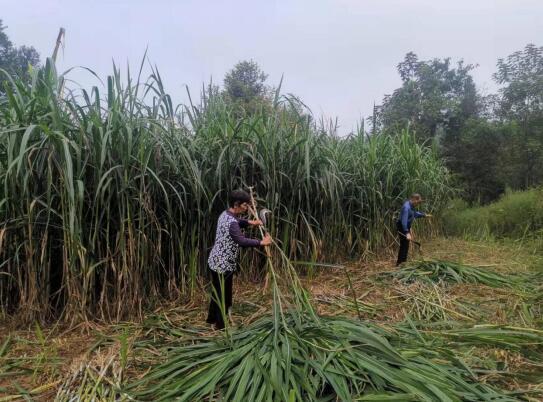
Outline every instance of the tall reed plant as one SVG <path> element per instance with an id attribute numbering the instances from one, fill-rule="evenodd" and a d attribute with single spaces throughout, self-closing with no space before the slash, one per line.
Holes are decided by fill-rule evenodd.
<path id="1" fill-rule="evenodd" d="M 254 186 L 259 202 L 274 212 L 270 229 L 287 257 L 294 260 L 318 261 L 344 254 L 359 257 L 386 244 L 391 238 L 395 210 L 410 192 L 417 190 L 431 200 L 432 208 L 439 209 L 450 195 L 449 175 L 431 148 L 419 145 L 407 131 L 396 136 L 367 136 L 364 132 L 341 138 L 317 126 L 309 113 L 297 99 L 277 95 L 272 105 L 241 117 L 222 96 L 205 91 L 199 103 L 174 106 L 157 70 L 152 69 L 149 79 L 142 79 L 142 68 L 134 78 L 129 71 L 124 77 L 116 66 L 103 84 L 90 89 L 70 90 L 66 84 L 68 74 L 58 74 L 51 59 L 41 69 L 33 70 L 30 84 L 8 76 L 0 103 L 0 301 L 3 311 L 18 312 L 30 320 L 61 314 L 74 321 L 94 315 L 110 321 L 138 313 L 164 298 L 173 298 L 197 291 L 198 276 L 205 271 L 207 255 L 214 239 L 216 217 L 225 207 L 228 192 L 235 188 Z M 242 264 L 246 275 L 259 276 L 264 270 L 257 254 L 245 254 Z"/>

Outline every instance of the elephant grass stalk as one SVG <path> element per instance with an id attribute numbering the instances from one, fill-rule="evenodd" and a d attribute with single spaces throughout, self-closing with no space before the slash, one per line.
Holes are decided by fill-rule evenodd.
<path id="1" fill-rule="evenodd" d="M 395 210 L 410 191 L 422 191 L 437 211 L 451 194 L 449 175 L 432 148 L 419 145 L 408 131 L 394 136 L 367 136 L 359 134 L 339 138 L 319 127 L 298 100 L 278 95 L 271 106 L 241 117 L 225 99 L 207 91 L 200 104 L 174 106 L 158 71 L 153 68 L 147 80 L 142 78 L 144 62 L 135 76 L 128 70 L 124 77 L 116 66 L 103 83 L 88 89 L 69 89 L 69 72 L 59 75 L 50 59 L 43 68 L 33 70 L 30 84 L 10 77 L 5 81 L 4 96 L 0 96 L 0 230 L 1 258 L 0 305 L 3 311 L 19 315 L 25 322 L 59 316 L 76 322 L 95 317 L 112 322 L 135 316 L 143 317 L 144 309 L 163 300 L 192 295 L 198 288 L 198 277 L 205 272 L 207 255 L 213 241 L 215 217 L 225 208 L 229 190 L 254 186 L 256 195 L 276 216 L 270 228 L 285 255 L 292 260 L 324 261 L 342 254 L 362 256 L 388 243 Z M 266 271 L 255 254 L 248 253 L 243 257 L 244 276 L 261 277 Z"/>

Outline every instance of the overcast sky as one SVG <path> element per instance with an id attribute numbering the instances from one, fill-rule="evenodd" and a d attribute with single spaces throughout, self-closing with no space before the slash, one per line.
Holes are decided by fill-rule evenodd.
<path id="1" fill-rule="evenodd" d="M 177 102 L 184 101 L 184 85 L 188 85 L 194 94 L 211 77 L 220 84 L 225 74 L 238 60 L 253 59 L 269 74 L 269 84 L 277 84 L 284 73 L 284 91 L 300 96 L 317 116 L 338 117 L 342 133 L 351 130 L 360 118 L 371 114 L 373 104 L 400 85 L 396 67 L 407 52 L 413 51 L 422 59 L 450 57 L 479 65 L 474 74 L 477 84 L 487 93 L 496 89 L 491 77 L 498 59 L 524 47 L 529 42 L 543 47 L 543 0 L 226 0 L 221 1 L 191 0 L 0 0 L 0 17 L 8 28 L 7 33 L 15 44 L 34 45 L 43 57 L 51 55 L 59 27 L 66 28 L 65 50 L 60 54 L 59 71 L 79 65 L 91 68 L 102 78 L 111 72 L 112 58 L 119 64 L 137 66 L 147 46 L 149 58 L 159 67 L 167 88 Z M 88 74 L 79 71 L 71 76 L 86 88 L 97 81 Z"/>

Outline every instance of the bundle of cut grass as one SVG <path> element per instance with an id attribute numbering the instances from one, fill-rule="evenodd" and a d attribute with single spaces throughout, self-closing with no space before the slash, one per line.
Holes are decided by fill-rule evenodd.
<path id="1" fill-rule="evenodd" d="M 290 312 L 283 316 L 281 325 L 272 317 L 266 317 L 226 337 L 195 339 L 192 343 L 170 349 L 168 353 L 172 358 L 151 370 L 148 375 L 127 389 L 128 393 L 139 400 L 170 401 L 184 401 L 216 399 L 234 401 L 262 401 L 277 400 L 292 401 L 369 400 L 388 400 L 393 393 L 395 400 L 440 401 L 481 400 L 507 401 L 516 400 L 486 385 L 479 383 L 471 371 L 453 358 L 429 352 L 414 342 L 412 347 L 400 344 L 398 336 L 373 326 L 341 318 L 317 318 Z"/>
<path id="2" fill-rule="evenodd" d="M 429 284 L 422 282 L 417 282 L 404 286 L 398 287 L 394 290 L 403 302 L 403 306 L 406 312 L 414 319 L 420 321 L 434 321 L 463 320 L 474 321 L 480 312 L 473 306 L 448 293 L 446 288 L 437 284 Z"/>
<path id="3" fill-rule="evenodd" d="M 67 377 L 58 389 L 55 397 L 55 401 L 60 402 L 87 401 L 116 402 L 128 399 L 118 392 L 118 378 L 114 378 L 116 374 L 111 372 L 112 370 L 113 359 L 111 359 L 103 366 L 98 369 L 90 364 L 83 364 L 71 375 Z M 112 378 L 117 381 L 112 382 Z"/>
<path id="4" fill-rule="evenodd" d="M 397 279 L 401 282 L 406 283 L 412 283 L 418 281 L 430 283 L 448 282 L 449 283 L 473 283 L 486 285 L 492 287 L 517 287 L 522 285 L 524 281 L 519 277 L 511 275 L 504 275 L 484 268 L 471 266 L 449 261 L 435 260 L 425 260 L 414 262 L 397 270 L 386 273 L 383 275 Z"/>
<path id="5" fill-rule="evenodd" d="M 361 316 L 370 317 L 374 317 L 381 309 L 378 305 L 367 302 L 361 297 L 354 300 L 354 298 L 343 295 L 320 295 L 314 298 L 317 303 L 328 305 L 333 309 L 333 314 L 338 315 L 346 313 L 351 314 L 358 314 Z"/>
<path id="6" fill-rule="evenodd" d="M 445 338 L 458 345 L 484 347 L 497 347 L 518 352 L 536 362 L 541 362 L 543 359 L 543 330 L 539 330 L 530 328 L 520 328 L 508 326 L 486 325 L 478 325 L 473 327 L 463 328 L 455 328 L 443 331 L 429 332 L 432 336 Z"/>

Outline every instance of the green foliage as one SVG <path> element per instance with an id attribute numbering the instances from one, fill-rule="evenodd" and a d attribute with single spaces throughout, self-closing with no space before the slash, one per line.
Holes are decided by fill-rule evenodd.
<path id="1" fill-rule="evenodd" d="M 170 400 L 186 401 L 213 398 L 236 401 L 248 400 L 255 401 L 278 400 L 310 401 L 333 400 L 348 401 L 355 400 L 390 400 L 391 394 L 402 401 L 446 401 L 479 400 L 512 401 L 516 399 L 478 382 L 470 368 L 446 351 L 431 350 L 418 344 L 414 337 L 405 342 L 393 331 L 386 331 L 375 326 L 342 318 L 321 318 L 316 322 L 310 318 L 288 313 L 284 327 L 276 329 L 272 318 L 263 318 L 248 327 L 235 332 L 229 343 L 222 338 L 195 339 L 190 343 L 169 348 L 170 359 L 154 368 L 141 380 L 133 384 L 127 391 L 139 400 L 165 401 Z M 530 333 L 530 342 L 541 342 L 541 335 Z M 474 330 L 470 339 L 475 344 L 479 339 L 479 332 Z M 522 342 L 527 336 L 513 332 Z"/>
<path id="2" fill-rule="evenodd" d="M 543 229 L 543 188 L 524 191 L 508 192 L 497 201 L 489 205 L 469 208 L 466 204 L 458 201 L 453 203 L 444 215 L 444 228 L 448 234 L 462 236 L 483 237 L 487 236 L 499 238 L 504 237 L 518 239 L 541 236 Z"/>
<path id="3" fill-rule="evenodd" d="M 474 67 L 470 65 L 464 65 L 462 61 L 458 62 L 456 68 L 451 67 L 450 59 L 435 59 L 428 61 L 419 61 L 416 55 L 410 51 L 398 66 L 398 71 L 402 79 L 402 86 L 384 98 L 382 106 L 378 109 L 378 120 L 384 130 L 394 133 L 407 125 L 415 132 L 420 141 L 424 141 L 439 135 L 447 135 L 452 131 L 458 130 L 464 121 L 477 114 L 478 106 L 477 91 L 470 72 Z"/>
<path id="4" fill-rule="evenodd" d="M 543 48 L 528 44 L 524 50 L 516 52 L 504 59 L 498 60 L 496 73 L 493 77 L 500 86 L 499 95 L 482 96 L 478 93 L 470 73 L 474 67 L 460 62 L 455 69 L 451 67 L 449 59 L 424 61 L 419 61 L 415 54 L 409 52 L 398 68 L 402 81 L 402 86 L 384 98 L 382 106 L 377 107 L 372 120 L 385 132 L 397 132 L 399 127 L 410 126 L 421 143 L 435 137 L 441 155 L 451 172 L 455 173 L 459 183 L 464 189 L 462 196 L 470 202 L 490 202 L 497 199 L 507 188 L 522 190 L 543 184 Z"/>
<path id="5" fill-rule="evenodd" d="M 271 92 L 265 83 L 268 76 L 264 73 L 256 62 L 251 61 L 242 61 L 236 64 L 233 69 L 226 74 L 224 80 L 224 94 L 227 100 L 235 105 L 243 111 L 250 114 L 265 106 L 270 106 L 271 102 L 270 96 Z"/>
<path id="6" fill-rule="evenodd" d="M 29 318 L 43 318 L 60 311 L 75 320 L 94 314 L 106 319 L 117 319 L 141 311 L 163 297 L 174 297 L 194 291 L 198 273 L 205 272 L 208 251 L 214 239 L 216 218 L 225 207 L 229 190 L 253 185 L 261 203 L 274 212 L 270 228 L 284 250 L 292 259 L 317 261 L 348 253 L 358 256 L 387 244 L 395 212 L 410 191 L 423 192 L 436 210 L 441 207 L 450 194 L 448 173 L 432 150 L 418 144 L 408 132 L 393 136 L 337 138 L 316 127 L 305 114 L 296 113 L 301 106 L 294 98 L 278 98 L 273 107 L 240 118 L 233 105 L 210 89 L 199 106 L 187 105 L 182 116 L 178 115 L 155 70 L 144 86 L 129 75 L 124 81 L 116 67 L 103 93 L 95 86 L 91 91 L 71 92 L 64 89 L 65 76 L 58 76 L 50 60 L 44 68 L 34 71 L 30 87 L 15 78 L 7 87 L 7 96 L 0 105 L 0 200 L 3 279 L 0 283 L 0 304 L 5 311 L 27 313 Z M 258 255 L 248 253 L 243 262 L 246 275 L 257 276 L 263 274 Z"/>
<path id="7" fill-rule="evenodd" d="M 504 85 L 500 90 L 502 96 L 500 113 L 505 116 L 510 116 L 524 118 L 529 117 L 533 114 L 539 114 L 543 113 L 543 47 L 538 47 L 532 44 L 528 44 L 522 51 L 517 51 L 510 55 L 505 59 L 499 59 L 497 65 L 498 71 L 493 77 L 499 84 Z"/>
<path id="8" fill-rule="evenodd" d="M 413 281 L 407 286 L 394 286 L 394 290 L 403 302 L 403 308 L 411 319 L 418 321 L 425 322 L 460 320 L 467 320 L 473 322 L 477 318 L 481 317 L 481 311 L 457 297 L 451 295 L 447 288 L 446 284 L 439 281 L 434 282 L 432 281 L 424 280 L 422 281 Z M 404 280 L 403 276 L 400 281 Z"/>
<path id="9" fill-rule="evenodd" d="M 451 170 L 459 174 L 461 181 L 466 187 L 465 197 L 470 201 L 488 202 L 494 200 L 504 191 L 506 187 L 523 190 L 543 183 L 543 48 L 528 44 L 523 51 L 515 52 L 506 58 L 498 61 L 498 70 L 494 77 L 497 83 L 501 85 L 499 96 L 495 100 L 494 112 L 490 120 L 485 117 L 470 121 L 455 135 L 445 138 L 444 155 Z"/>
<path id="10" fill-rule="evenodd" d="M 38 52 L 32 47 L 23 46 L 15 47 L 5 32 L 6 27 L 2 25 L 2 21 L 0 18 L 0 70 L 3 70 L 11 75 L 20 77 L 28 81 L 30 79 L 29 68 L 31 66 L 35 68 L 39 66 L 40 60 Z M 0 93 L 4 93 L 3 84 L 6 78 L 0 73 Z"/>
<path id="11" fill-rule="evenodd" d="M 495 75 L 496 81 L 503 86 L 500 90 L 501 97 L 498 112 L 498 116 L 504 119 L 516 122 L 518 129 L 518 134 L 512 138 L 511 150 L 518 174 L 511 186 L 516 189 L 524 189 L 543 183 L 543 47 L 537 47 L 531 44 L 526 46 L 524 50 L 513 53 L 504 60 L 500 59 L 498 63 L 498 71 Z"/>
<path id="12" fill-rule="evenodd" d="M 520 328 L 508 326 L 499 326 L 487 324 L 462 329 L 458 328 L 446 331 L 442 331 L 433 333 L 434 336 L 449 338 L 466 346 L 471 345 L 476 346 L 495 347 L 499 347 L 521 353 L 535 361 L 540 361 L 543 357 L 543 331 L 537 329 L 525 328 Z"/>
<path id="13" fill-rule="evenodd" d="M 472 119 L 466 122 L 461 132 L 457 135 L 450 135 L 443 139 L 441 153 L 445 159 L 448 167 L 454 172 L 459 183 L 462 188 L 462 197 L 469 201 L 477 201 L 486 203 L 496 199 L 505 190 L 506 184 L 514 182 L 514 176 L 517 171 L 513 158 L 516 154 L 511 147 L 516 131 L 514 125 L 497 122 L 490 122 L 484 119 Z"/>

